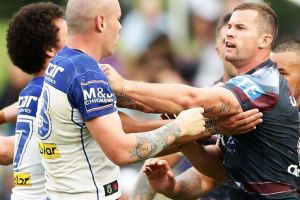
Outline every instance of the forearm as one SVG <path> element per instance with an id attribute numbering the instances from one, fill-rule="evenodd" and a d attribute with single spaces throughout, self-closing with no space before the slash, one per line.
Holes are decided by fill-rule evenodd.
<path id="1" fill-rule="evenodd" d="M 126 104 L 129 109 L 132 104 L 132 109 L 136 109 L 138 103 L 145 106 L 141 106 L 140 110 L 147 112 L 174 113 L 179 113 L 180 111 L 194 107 L 203 107 L 205 111 L 204 115 L 207 117 L 214 117 L 227 116 L 235 114 L 243 111 L 238 101 L 232 92 L 224 88 L 218 87 L 200 88 L 196 88 L 181 84 L 159 84 L 136 82 L 132 81 L 124 80 L 124 88 L 123 95 L 126 95 L 128 99 L 132 98 L 131 103 Z"/>
<path id="2" fill-rule="evenodd" d="M 122 126 L 125 133 L 133 133 L 146 131 L 150 131 L 161 127 L 171 122 L 171 120 L 137 120 L 132 118 L 124 113 L 120 112 L 119 111 L 119 115 L 120 117 L 122 122 Z"/>
<path id="3" fill-rule="evenodd" d="M 147 177 L 144 173 L 140 172 L 139 171 L 138 177 L 131 195 L 131 200 L 151 200 L 155 197 L 156 193 L 152 188 L 147 179 Z"/>
<path id="4" fill-rule="evenodd" d="M 0 165 L 7 165 L 12 164 L 13 160 L 14 152 L 14 142 L 15 136 L 7 137 L 0 136 Z"/>
<path id="5" fill-rule="evenodd" d="M 0 124 L 6 123 L 9 122 L 15 122 L 17 118 L 17 112 L 18 106 L 18 102 L 15 103 L 9 106 L 4 108 L 5 109 L 0 110 Z"/>
<path id="6" fill-rule="evenodd" d="M 181 147 L 181 151 L 196 169 L 206 176 L 210 177 L 219 182 L 221 182 L 227 179 L 227 175 L 226 175 L 224 166 L 223 165 L 223 158 L 222 153 L 219 147 L 215 145 L 210 145 L 204 146 L 200 144 L 194 142 L 189 144 L 188 144 Z"/>
<path id="7" fill-rule="evenodd" d="M 181 131 L 177 123 L 171 123 L 159 128 L 151 131 L 134 134 L 135 139 L 136 137 L 136 142 L 133 148 L 130 152 L 131 157 L 137 161 L 142 160 L 153 157 L 158 154 L 173 143 L 176 140 L 180 137 L 181 133 Z"/>
<path id="8" fill-rule="evenodd" d="M 155 84 L 151 83 L 151 84 L 147 83 L 124 80 L 125 88 L 124 94 L 133 99 L 143 104 L 145 111 L 152 110 L 156 112 L 165 113 L 178 113 L 183 110 L 190 108 L 190 104 L 194 93 L 191 93 L 191 89 L 193 92 L 193 88 L 189 86 L 181 84 Z"/>
<path id="9" fill-rule="evenodd" d="M 176 184 L 174 189 L 175 190 L 168 193 L 164 193 L 164 195 L 172 199 L 183 200 L 188 200 L 197 199 L 202 196 L 213 190 L 219 183 L 218 183 L 212 179 L 202 174 L 194 168 L 192 166 L 191 168 L 176 177 Z"/>
<path id="10" fill-rule="evenodd" d="M 115 164 L 120 165 L 124 165 L 146 159 L 154 156 L 160 152 L 165 148 L 174 142 L 175 140 L 181 136 L 182 132 L 177 122 L 173 122 L 166 125 L 160 128 L 151 131 L 128 134 L 125 134 L 120 125 L 116 125 L 121 122 L 114 121 L 112 117 L 107 120 L 111 122 L 108 124 L 101 121 L 101 118 L 96 118 L 94 122 L 90 121 L 86 123 L 91 133 L 106 154 Z M 111 132 L 106 132 L 104 131 L 110 129 Z M 115 126 L 112 127 L 111 124 L 115 124 Z"/>
<path id="11" fill-rule="evenodd" d="M 119 165 L 122 165 L 132 163 L 152 157 L 156 155 L 179 138 L 187 136 L 194 136 L 200 134 L 204 131 L 203 110 L 202 108 L 193 108 L 179 114 L 177 118 L 172 122 L 152 131 L 128 134 L 125 134 L 122 128 L 122 124 L 119 116 L 117 112 L 109 114 L 86 121 L 86 125 L 89 131 L 108 157 L 114 162 Z"/>

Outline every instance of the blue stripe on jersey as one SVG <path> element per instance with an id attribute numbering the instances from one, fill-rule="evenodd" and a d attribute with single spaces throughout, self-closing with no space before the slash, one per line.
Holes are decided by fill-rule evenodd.
<path id="1" fill-rule="evenodd" d="M 99 192 L 98 187 L 95 180 L 93 170 L 92 172 L 92 168 L 88 157 L 86 152 L 83 140 L 83 132 L 82 134 L 83 129 L 81 126 L 80 134 L 81 132 L 80 138 L 81 136 L 81 142 L 83 151 L 87 162 L 89 167 L 90 172 L 91 172 L 93 183 L 95 187 L 97 195 L 97 200 L 99 200 Z"/>
<path id="2" fill-rule="evenodd" d="M 34 123 L 32 119 L 36 117 L 38 99 L 40 96 L 42 89 L 44 78 L 40 76 L 38 77 L 34 77 L 24 88 L 20 93 L 18 103 L 18 118 L 16 124 L 16 134 L 19 134 L 18 141 L 16 141 L 13 165 L 15 171 L 17 171 L 21 163 L 28 144 L 32 136 L 33 132 L 33 127 Z"/>
<path id="3" fill-rule="evenodd" d="M 33 132 L 33 119 L 31 119 L 25 116 L 21 116 L 23 117 L 18 117 L 16 125 L 16 134 L 19 134 L 19 140 L 15 142 L 17 143 L 14 157 L 13 164 L 14 171 L 18 171 L 18 169 L 21 163 L 22 163 L 22 159 L 27 148 L 27 146 L 32 136 Z"/>

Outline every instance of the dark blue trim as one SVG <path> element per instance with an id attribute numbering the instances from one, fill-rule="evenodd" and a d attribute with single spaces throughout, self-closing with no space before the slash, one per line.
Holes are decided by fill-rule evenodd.
<path id="1" fill-rule="evenodd" d="M 91 166 L 91 165 L 88 158 L 87 154 L 85 150 L 83 139 L 83 135 L 82 133 L 83 127 L 81 127 L 81 132 L 80 130 L 81 138 L 82 148 L 88 164 L 89 166 L 90 171 L 92 176 L 93 182 L 95 186 L 97 194 L 97 200 L 99 200 L 99 192 L 94 176 Z"/>

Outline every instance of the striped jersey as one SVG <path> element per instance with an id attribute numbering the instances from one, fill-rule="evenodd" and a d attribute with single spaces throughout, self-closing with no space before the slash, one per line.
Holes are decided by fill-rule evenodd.
<path id="1" fill-rule="evenodd" d="M 120 172 L 118 166 L 108 159 L 100 147 L 90 134 L 85 124 L 85 121 L 112 113 L 117 111 L 116 104 L 116 99 L 106 77 L 100 68 L 100 64 L 88 55 L 80 51 L 64 47 L 50 62 L 46 71 L 45 81 L 38 107 L 38 123 L 39 147 L 47 179 L 46 188 L 48 197 L 52 200 L 81 200 L 85 199 L 92 200 L 107 200 L 116 199 L 120 196 L 119 181 Z"/>
<path id="2" fill-rule="evenodd" d="M 300 199 L 296 191 L 299 183 L 300 173 L 300 167 L 298 161 L 297 145 L 299 138 L 299 130 L 298 111 L 296 102 L 289 89 L 287 82 L 278 71 L 276 66 L 272 61 L 268 60 L 244 75 L 233 78 L 223 86 L 233 92 L 236 97 L 239 101 L 244 111 L 256 108 L 263 112 L 263 122 L 257 126 L 257 128 L 249 133 L 235 136 L 223 136 L 220 143 L 222 149 L 224 154 L 224 163 L 229 179 L 229 185 L 231 185 L 231 199 L 253 199 Z"/>
<path id="3" fill-rule="evenodd" d="M 46 181 L 44 172 L 44 168 L 42 167 L 40 154 L 39 152 L 37 138 L 36 113 L 38 101 L 42 90 L 43 83 L 44 77 L 34 77 L 20 93 L 18 101 L 18 115 L 16 125 L 15 143 L 14 154 L 13 166 L 14 176 L 14 186 L 12 190 L 11 200 L 22 200 L 26 199 L 35 200 L 46 200 L 45 183 Z"/>

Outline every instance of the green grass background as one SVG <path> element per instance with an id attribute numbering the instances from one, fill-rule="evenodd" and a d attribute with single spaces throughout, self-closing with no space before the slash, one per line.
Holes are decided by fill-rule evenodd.
<path id="1" fill-rule="evenodd" d="M 6 34 L 7 26 L 8 22 L 6 21 L 0 20 L 0 92 L 2 89 L 3 85 L 7 80 L 7 73 L 8 69 L 11 64 L 8 57 L 6 46 Z"/>

